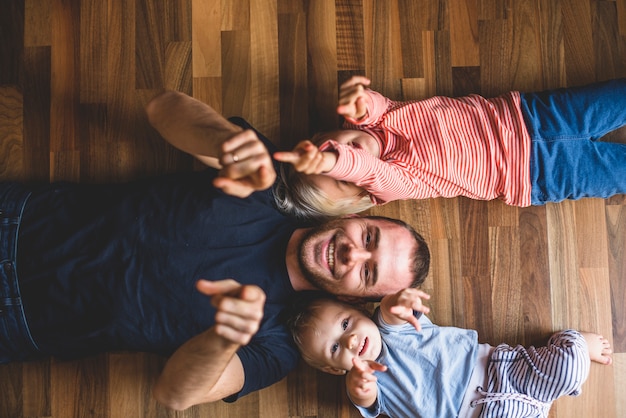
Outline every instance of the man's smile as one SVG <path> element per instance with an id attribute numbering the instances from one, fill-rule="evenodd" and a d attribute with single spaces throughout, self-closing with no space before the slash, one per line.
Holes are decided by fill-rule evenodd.
<path id="1" fill-rule="evenodd" d="M 332 275 L 334 276 L 335 256 L 335 237 L 333 237 L 330 241 L 327 248 L 327 261 L 329 269 Z"/>

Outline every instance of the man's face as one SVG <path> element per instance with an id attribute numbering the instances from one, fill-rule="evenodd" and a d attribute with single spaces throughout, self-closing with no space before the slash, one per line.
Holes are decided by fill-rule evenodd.
<path id="1" fill-rule="evenodd" d="M 313 285 L 323 290 L 337 295 L 361 297 L 379 297 L 383 295 L 393 293 L 410 286 L 413 280 L 413 275 L 410 270 L 412 257 L 417 244 L 412 234 L 404 227 L 385 220 L 356 217 L 339 219 L 310 230 L 304 237 L 299 248 L 298 261 L 305 278 Z"/>

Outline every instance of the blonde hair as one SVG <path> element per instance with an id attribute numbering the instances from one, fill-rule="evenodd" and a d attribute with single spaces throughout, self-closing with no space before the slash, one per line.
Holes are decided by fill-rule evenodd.
<path id="1" fill-rule="evenodd" d="M 365 193 L 357 199 L 353 197 L 333 200 L 311 182 L 308 175 L 298 172 L 289 164 L 283 164 L 280 169 L 281 173 L 280 178 L 274 190 L 275 199 L 279 209 L 297 218 L 303 219 L 324 220 L 335 217 L 362 212 L 374 206 L 370 198 L 369 194 Z"/>

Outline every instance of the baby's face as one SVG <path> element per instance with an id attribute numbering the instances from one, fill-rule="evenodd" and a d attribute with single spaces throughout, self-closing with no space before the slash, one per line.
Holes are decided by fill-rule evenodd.
<path id="1" fill-rule="evenodd" d="M 353 367 L 352 360 L 355 356 L 362 360 L 376 360 L 381 352 L 382 344 L 380 333 L 375 323 L 360 311 L 342 304 L 330 301 L 323 301 L 324 305 L 319 309 L 311 327 L 307 327 L 302 339 L 302 346 L 305 347 L 306 355 L 317 363 L 327 365 L 322 370 L 329 373 L 342 374 Z"/>
<path id="2" fill-rule="evenodd" d="M 364 150 L 378 158 L 380 157 L 380 147 L 378 141 L 370 134 L 364 131 L 352 129 L 342 129 L 318 134 L 314 136 L 313 140 L 318 146 L 328 140 L 333 140 L 340 144 L 349 145 L 355 148 L 359 148 Z"/>
<path id="3" fill-rule="evenodd" d="M 312 174 L 307 176 L 309 180 L 318 190 L 322 190 L 329 199 L 336 201 L 347 199 L 353 199 L 355 203 L 363 197 L 364 189 L 353 183 L 334 179 L 331 177 L 321 174 Z"/>

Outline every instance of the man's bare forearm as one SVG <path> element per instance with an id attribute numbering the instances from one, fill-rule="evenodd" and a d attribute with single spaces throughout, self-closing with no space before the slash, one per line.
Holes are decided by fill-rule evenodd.
<path id="1" fill-rule="evenodd" d="M 220 168 L 217 159 L 221 156 L 221 144 L 241 131 L 241 128 L 231 123 L 209 105 L 182 93 L 173 91 L 167 91 L 153 98 L 146 108 L 149 121 L 165 140 L 177 148 L 194 156 L 207 165 Z"/>
<path id="2" fill-rule="evenodd" d="M 212 328 L 189 340 L 174 353 L 167 362 L 153 389 L 154 398 L 166 407 L 177 410 L 183 410 L 197 404 L 216 401 L 240 390 L 243 385 L 244 379 L 243 369 L 236 352 L 240 346 L 217 335 Z"/>

